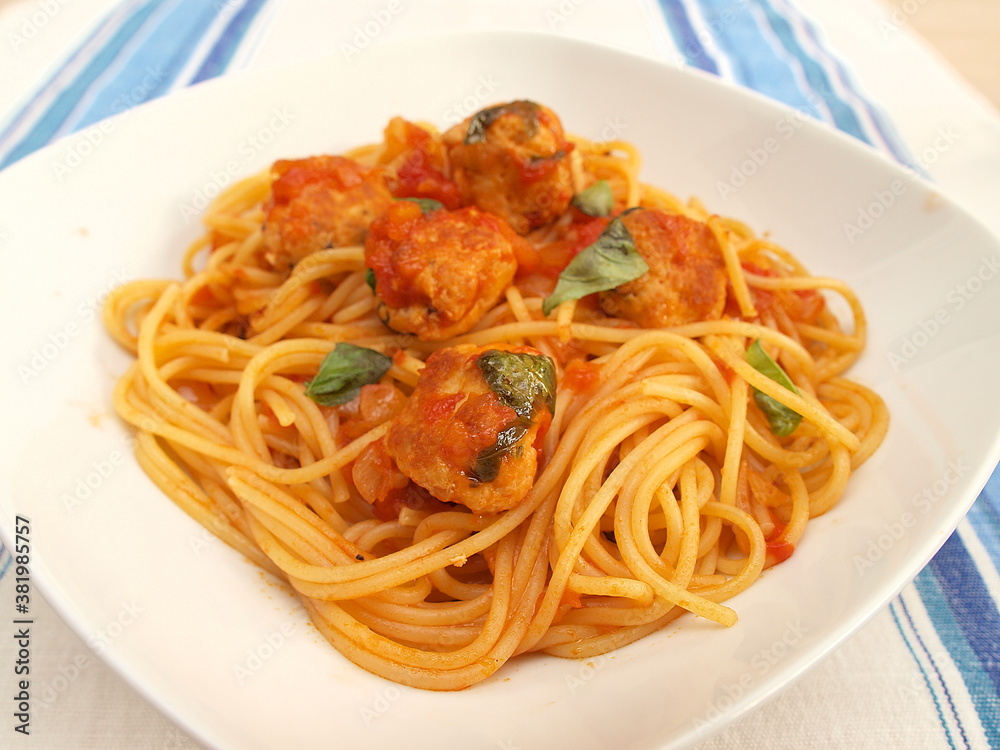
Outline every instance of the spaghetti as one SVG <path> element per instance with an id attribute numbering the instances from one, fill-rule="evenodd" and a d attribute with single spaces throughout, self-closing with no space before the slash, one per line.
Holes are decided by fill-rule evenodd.
<path id="1" fill-rule="evenodd" d="M 182 256 L 183 279 L 133 281 L 110 294 L 103 315 L 111 335 L 137 357 L 114 391 L 114 408 L 135 430 L 138 461 L 153 481 L 195 520 L 296 591 L 318 630 L 346 657 L 371 672 L 420 689 L 455 690 L 475 684 L 526 651 L 576 658 L 601 654 L 653 633 L 686 611 L 731 626 L 737 614 L 724 603 L 794 552 L 810 519 L 829 510 L 843 493 L 851 473 L 875 451 L 887 430 L 888 414 L 877 394 L 842 376 L 865 347 L 865 319 L 859 300 L 844 282 L 810 275 L 792 254 L 735 221 L 639 181 L 639 151 L 627 142 L 596 143 L 565 135 L 554 112 L 528 101 L 490 107 L 445 133 L 395 117 L 380 142 L 345 154 L 281 162 L 221 194 L 205 215 L 206 232 Z M 831 295 L 844 300 L 853 320 L 845 327 L 829 309 Z"/>

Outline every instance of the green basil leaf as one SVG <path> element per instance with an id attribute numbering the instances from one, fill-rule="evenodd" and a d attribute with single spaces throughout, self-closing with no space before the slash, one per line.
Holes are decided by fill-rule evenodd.
<path id="1" fill-rule="evenodd" d="M 480 452 L 477 456 L 469 475 L 472 480 L 479 482 L 492 482 L 499 473 L 504 455 L 510 455 L 514 458 L 520 458 L 523 454 L 523 446 L 520 442 L 530 427 L 530 421 L 519 417 L 511 425 L 499 433 L 495 445 Z"/>
<path id="2" fill-rule="evenodd" d="M 547 315 L 563 301 L 581 298 L 591 293 L 609 290 L 640 277 L 650 269 L 636 249 L 631 234 L 620 218 L 614 218 L 595 242 L 577 254 L 561 272 L 553 293 L 542 302 L 543 315 Z"/>
<path id="3" fill-rule="evenodd" d="M 486 137 L 486 132 L 496 119 L 506 114 L 513 113 L 521 116 L 525 119 L 526 133 L 527 137 L 533 137 L 537 131 L 538 121 L 538 104 L 523 99 L 505 104 L 495 106 L 480 111 L 471 118 L 464 141 L 464 145 L 470 145 L 484 141 Z"/>
<path id="4" fill-rule="evenodd" d="M 789 436 L 801 422 L 802 416 L 779 401 L 754 388 L 754 400 L 767 419 L 772 433 L 780 437 Z M 746 357 L 749 364 L 760 372 L 795 394 L 799 393 L 794 384 L 777 362 L 771 358 L 763 348 L 758 338 L 747 350 Z"/>
<path id="5" fill-rule="evenodd" d="M 614 199 L 610 183 L 606 180 L 600 180 L 578 194 L 572 198 L 572 205 L 585 214 L 596 217 L 605 217 L 610 215 L 613 209 Z"/>
<path id="6" fill-rule="evenodd" d="M 306 383 L 306 395 L 323 406 L 334 406 L 348 402 L 358 395 L 362 386 L 378 382 L 391 366 L 391 358 L 374 350 L 343 342 L 337 344 L 333 350 L 325 356 L 315 377 Z"/>
<path id="7" fill-rule="evenodd" d="M 774 359 L 769 356 L 757 339 L 747 348 L 746 357 L 749 364 L 764 375 L 797 394 L 798 390 L 787 374 Z"/>
<path id="8" fill-rule="evenodd" d="M 499 432 L 495 445 L 481 451 L 476 458 L 469 474 L 474 481 L 483 482 L 493 481 L 499 473 L 504 456 L 520 457 L 523 453 L 522 439 L 531 427 L 533 417 L 543 405 L 552 413 L 555 408 L 556 388 L 555 369 L 552 360 L 548 356 L 488 349 L 475 360 L 486 382 L 502 403 L 514 410 L 517 416 L 512 423 Z"/>
<path id="9" fill-rule="evenodd" d="M 769 426 L 773 434 L 780 437 L 785 437 L 793 433 L 800 423 L 802 418 L 799 414 L 767 394 L 754 389 L 754 401 L 767 418 Z"/>
<path id="10" fill-rule="evenodd" d="M 375 274 L 373 268 L 366 268 L 365 279 L 366 283 L 373 292 L 377 291 L 376 290 L 376 283 L 377 283 Z"/>
<path id="11" fill-rule="evenodd" d="M 548 356 L 497 350 L 488 350 L 477 358 L 477 363 L 489 387 L 498 397 L 502 403 L 510 407 L 522 418 L 529 419 L 536 413 L 541 401 L 553 414 L 555 406 L 556 382 L 554 364 Z"/>
<path id="12" fill-rule="evenodd" d="M 398 198 L 395 200 L 403 200 L 413 202 L 418 204 L 424 214 L 444 208 L 443 203 L 434 199 L 417 197 L 406 197 L 404 198 Z"/>

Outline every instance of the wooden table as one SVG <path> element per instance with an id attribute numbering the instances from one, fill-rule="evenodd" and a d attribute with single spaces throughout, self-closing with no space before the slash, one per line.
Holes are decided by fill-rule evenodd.
<path id="1" fill-rule="evenodd" d="M 970 83 L 992 102 L 995 107 L 1000 108 L 1000 0 L 877 0 L 893 10 L 893 22 L 906 24 L 922 36 Z"/>

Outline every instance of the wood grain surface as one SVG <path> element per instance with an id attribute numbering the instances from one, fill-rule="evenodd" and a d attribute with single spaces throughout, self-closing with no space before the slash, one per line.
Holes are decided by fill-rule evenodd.
<path id="1" fill-rule="evenodd" d="M 998 108 L 1000 108 L 1000 0 L 875 0 L 884 4 L 891 10 L 894 23 L 905 23 L 928 41 L 946 61 Z"/>

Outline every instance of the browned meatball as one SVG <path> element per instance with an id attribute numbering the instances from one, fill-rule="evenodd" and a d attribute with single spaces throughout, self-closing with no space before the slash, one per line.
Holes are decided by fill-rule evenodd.
<path id="1" fill-rule="evenodd" d="M 515 101 L 484 110 L 446 132 L 443 139 L 448 151 L 454 181 L 459 185 L 465 203 L 502 217 L 521 235 L 552 221 L 565 211 L 574 193 L 568 155 L 574 146 L 566 140 L 560 120 L 549 108 L 527 101 Z"/>
<path id="2" fill-rule="evenodd" d="M 726 302 L 727 280 L 724 260 L 714 234 L 706 224 L 686 217 L 652 209 L 639 209 L 627 212 L 620 218 L 631 234 L 637 250 L 649 266 L 649 271 L 639 278 L 600 294 L 600 305 L 606 314 L 630 320 L 643 327 L 651 328 L 675 326 L 693 322 L 721 318 Z"/>
<path id="3" fill-rule="evenodd" d="M 462 345 L 438 350 L 429 357 L 406 408 L 395 419 L 385 439 L 386 450 L 400 471 L 440 501 L 463 504 L 477 514 L 493 513 L 511 509 L 523 501 L 534 482 L 539 460 L 538 445 L 551 420 L 551 399 L 555 391 L 554 372 L 550 360 L 528 346 L 486 347 Z M 487 380 L 486 372 L 498 361 L 506 385 L 513 387 L 514 395 L 499 396 Z M 518 377 L 517 368 L 526 360 L 534 375 Z"/>
<path id="4" fill-rule="evenodd" d="M 469 331 L 502 296 L 513 279 L 517 266 L 516 244 L 525 242 L 500 219 L 470 207 L 451 212 L 439 210 L 423 213 L 419 205 L 411 201 L 399 201 L 381 218 L 373 223 L 366 244 L 366 264 L 374 274 L 379 313 L 385 323 L 395 331 L 415 334 L 423 340 L 441 340 Z"/>
<path id="5" fill-rule="evenodd" d="M 306 256 L 320 249 L 361 244 L 365 239 L 371 221 L 386 211 L 393 198 L 380 171 L 365 168 L 345 157 L 324 155 L 297 160 L 280 160 L 271 167 L 275 177 L 266 209 L 267 213 L 262 238 L 267 259 L 276 268 L 285 270 Z"/>

